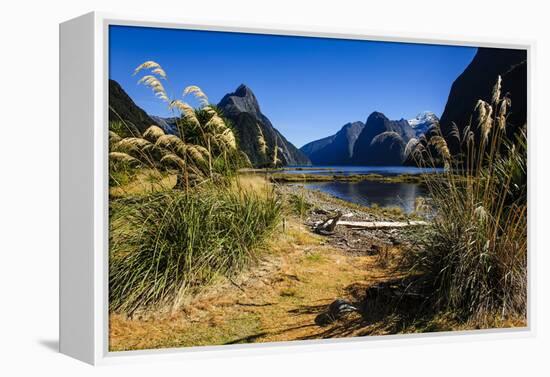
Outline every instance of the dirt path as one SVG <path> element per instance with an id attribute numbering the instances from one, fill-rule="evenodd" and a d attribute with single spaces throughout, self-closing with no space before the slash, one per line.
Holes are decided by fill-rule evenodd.
<path id="1" fill-rule="evenodd" d="M 238 278 L 230 280 L 223 279 L 195 297 L 176 313 L 159 315 L 153 317 L 128 319 L 115 315 L 111 316 L 110 327 L 111 350 L 122 350 L 150 348 L 299 340 L 387 333 L 391 319 L 386 317 L 372 318 L 366 321 L 363 315 L 352 313 L 342 320 L 320 326 L 316 322 L 316 317 L 327 310 L 330 303 L 339 298 L 359 305 L 368 286 L 402 277 L 393 267 L 394 261 L 403 249 L 397 235 L 390 231 L 382 232 L 365 231 L 350 236 L 344 228 L 331 237 L 317 235 L 311 232 L 310 224 L 325 215 L 313 212 L 306 219 L 287 219 L 284 231 L 271 242 L 269 254 L 263 256 L 257 264 Z M 356 209 L 351 209 L 355 218 L 379 219 L 380 215 L 369 214 Z M 322 207 L 333 210 L 341 204 L 322 200 Z"/>

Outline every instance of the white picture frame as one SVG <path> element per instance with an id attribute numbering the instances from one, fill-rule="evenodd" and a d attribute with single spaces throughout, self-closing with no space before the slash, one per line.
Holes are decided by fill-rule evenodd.
<path id="1" fill-rule="evenodd" d="M 528 78 L 529 170 L 532 171 L 535 144 L 530 142 L 538 134 L 532 122 L 532 95 L 534 42 L 503 39 L 497 41 L 480 38 L 463 39 L 459 36 L 450 36 L 418 34 L 414 35 L 338 28 L 324 29 L 303 26 L 239 24 L 227 22 L 212 23 L 164 18 L 153 18 L 93 12 L 60 24 L 60 352 L 91 364 L 102 364 L 167 359 L 214 357 L 248 354 L 282 353 L 330 348 L 343 349 L 351 347 L 375 347 L 405 343 L 473 341 L 484 338 L 499 339 L 515 337 L 529 337 L 535 335 L 536 319 L 534 315 L 534 266 L 536 255 L 530 246 L 528 253 L 528 327 L 519 329 L 502 329 L 425 334 L 380 336 L 324 340 L 298 341 L 250 345 L 213 346 L 139 351 L 109 352 L 108 347 L 108 137 L 108 25 L 122 25 L 267 34 L 400 42 L 526 49 L 528 58 Z M 533 217 L 534 207 L 529 203 L 529 222 Z M 529 199 L 534 190 L 528 178 Z M 529 245 L 533 246 L 531 230 L 528 230 Z"/>

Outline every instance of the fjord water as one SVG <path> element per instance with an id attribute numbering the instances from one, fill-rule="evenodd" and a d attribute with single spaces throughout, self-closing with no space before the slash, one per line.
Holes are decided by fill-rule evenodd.
<path id="1" fill-rule="evenodd" d="M 331 182 L 308 182 L 301 185 L 309 189 L 316 190 L 326 193 L 343 200 L 362 205 L 368 206 L 377 205 L 381 207 L 401 207 L 405 212 L 409 213 L 414 211 L 417 198 L 422 197 L 426 198 L 428 195 L 428 191 L 422 184 L 406 182 L 384 182 L 364 180 L 366 181 L 352 182 L 333 181 Z M 385 176 L 394 176 L 402 174 L 420 174 L 425 173 L 436 174 L 442 172 L 442 169 L 429 169 L 413 167 L 393 166 L 382 166 L 368 167 L 352 166 L 348 167 L 340 166 L 335 167 L 317 167 L 307 168 L 307 171 L 294 170 L 290 169 L 284 173 L 298 173 L 336 175 L 367 174 L 379 174 Z"/>
<path id="2" fill-rule="evenodd" d="M 282 173 L 289 174 L 310 174 L 333 175 L 351 175 L 374 174 L 378 174 L 384 176 L 394 176 L 404 174 L 408 174 L 413 175 L 427 173 L 436 173 L 443 172 L 443 168 L 425 168 L 406 166 L 312 166 L 308 167 L 296 166 L 288 166 L 287 169 L 283 169 Z"/>

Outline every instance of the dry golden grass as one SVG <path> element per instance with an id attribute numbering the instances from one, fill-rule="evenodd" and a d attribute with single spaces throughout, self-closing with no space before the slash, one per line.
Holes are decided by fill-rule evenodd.
<path id="1" fill-rule="evenodd" d="M 267 181 L 266 181 L 265 177 L 257 175 L 240 175 L 236 177 L 234 183 L 235 187 L 246 191 L 255 192 L 259 194 L 264 195 L 268 193 L 272 188 L 271 184 Z"/>
<path id="2" fill-rule="evenodd" d="M 177 175 L 167 173 L 161 174 L 158 170 L 152 169 L 140 169 L 134 180 L 125 185 L 110 188 L 110 195 L 114 197 L 123 197 L 129 195 L 144 194 L 159 191 L 172 189 L 176 185 Z M 249 192 L 254 192 L 265 197 L 272 189 L 271 183 L 267 182 L 263 176 L 253 175 L 238 175 L 233 182 L 233 188 Z M 119 158 L 126 162 L 137 161 L 127 154 L 116 152 L 111 152 L 114 158 Z M 167 163 L 171 162 L 175 164 L 183 163 L 179 157 L 175 155 L 169 154 L 164 157 Z M 126 160 L 129 156 L 130 160 Z"/>
<path id="3" fill-rule="evenodd" d="M 404 320 L 399 313 L 370 313 L 371 317 L 367 319 L 356 313 L 323 328 L 315 324 L 315 319 L 336 297 L 353 301 L 361 298 L 369 286 L 405 277 L 407 273 L 396 268 L 404 250 L 395 247 L 386 249 L 378 255 L 354 255 L 326 244 L 324 237 L 310 233 L 298 219 L 288 218 L 284 233 L 282 227 L 265 248 L 265 253 L 256 264 L 232 280 L 220 277 L 216 282 L 193 297 L 188 297 L 181 310 L 171 313 L 160 313 L 131 319 L 121 315 L 110 315 L 110 349 L 114 351 L 159 348 L 315 339 L 429 331 L 467 330 L 479 328 L 475 323 L 459 323 L 453 316 L 443 313 L 417 322 Z M 241 189 L 259 191 L 263 190 L 265 181 L 255 176 L 239 177 Z M 490 327 L 513 327 L 526 325 L 520 320 L 515 321 L 493 318 Z"/>
<path id="4" fill-rule="evenodd" d="M 176 185 L 177 177 L 175 174 L 160 174 L 157 170 L 151 169 L 141 169 L 134 180 L 125 185 L 113 187 L 109 187 L 109 195 L 113 198 L 122 197 L 132 195 L 144 194 L 171 189 Z"/>
<path id="5" fill-rule="evenodd" d="M 295 221 L 287 224 L 287 231 L 276 236 L 267 248 L 269 252 L 257 265 L 237 278 L 233 282 L 223 279 L 187 302 L 182 311 L 175 314 L 162 314 L 142 319 L 129 319 L 119 315 L 112 315 L 110 323 L 110 349 L 120 350 L 219 344 L 236 342 L 289 340 L 311 335 L 323 330 L 311 325 L 317 313 L 299 315 L 290 313 L 307 305 L 316 306 L 322 303 L 328 304 L 337 297 L 344 295 L 346 286 L 363 278 L 375 264 L 372 258 L 352 258 L 321 244 L 323 239 L 310 233 Z M 256 182 L 247 187 L 254 189 Z"/>
<path id="6" fill-rule="evenodd" d="M 143 137 L 145 139 L 153 143 L 155 143 L 161 136 L 165 135 L 165 133 L 163 129 L 157 126 L 153 125 L 152 125 L 144 132 Z"/>

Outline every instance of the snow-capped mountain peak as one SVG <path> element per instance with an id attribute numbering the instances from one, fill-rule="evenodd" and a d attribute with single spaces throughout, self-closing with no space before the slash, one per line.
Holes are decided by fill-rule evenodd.
<path id="1" fill-rule="evenodd" d="M 408 119 L 409 124 L 414 128 L 420 124 L 423 123 L 428 122 L 432 122 L 430 123 L 436 122 L 439 120 L 435 114 L 433 112 L 429 111 L 424 111 L 420 113 L 414 118 L 409 120 Z"/>
<path id="2" fill-rule="evenodd" d="M 419 136 L 426 133 L 427 130 L 433 125 L 438 123 L 439 121 L 438 117 L 434 113 L 430 111 L 425 111 L 418 114 L 415 118 L 408 120 L 408 122 L 413 129 L 415 130 L 416 136 Z"/>

